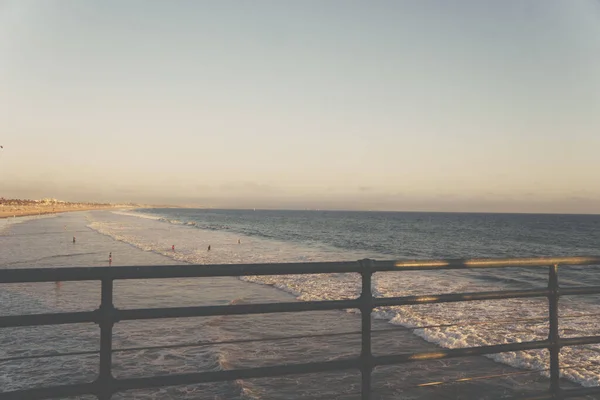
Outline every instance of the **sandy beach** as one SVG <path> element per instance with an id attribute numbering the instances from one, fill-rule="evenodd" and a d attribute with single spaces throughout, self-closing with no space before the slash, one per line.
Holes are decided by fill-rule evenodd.
<path id="1" fill-rule="evenodd" d="M 43 204 L 29 205 L 4 205 L 0 204 L 0 218 L 6 218 L 39 215 L 77 211 L 82 211 L 97 210 L 118 208 L 118 206 L 108 205 L 94 205 L 82 203 L 82 204 L 54 204 L 47 205 Z"/>

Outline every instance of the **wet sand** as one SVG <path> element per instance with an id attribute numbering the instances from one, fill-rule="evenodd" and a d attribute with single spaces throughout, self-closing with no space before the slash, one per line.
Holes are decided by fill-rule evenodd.
<path id="1" fill-rule="evenodd" d="M 360 334 L 192 347 L 182 349 L 164 349 L 118 352 L 113 355 L 113 374 L 119 378 L 320 361 L 356 356 L 360 353 Z M 54 218 L 33 220 L 9 227 L 0 236 L 4 250 L 0 255 L 0 268 L 15 268 L 65 266 L 108 266 L 108 254 L 112 251 L 113 265 L 174 265 L 174 260 L 158 254 L 141 250 L 88 229 L 85 212 L 61 214 Z M 549 380 L 536 373 L 525 374 L 520 370 L 496 363 L 483 356 L 458 359 L 427 361 L 396 366 L 376 368 L 373 374 L 373 399 L 492 399 L 547 389 Z M 360 331 L 360 319 L 358 315 L 340 311 L 314 312 L 120 322 L 115 325 L 113 339 L 114 349 L 141 346 L 246 339 Z M 348 399 L 359 399 L 360 375 L 358 371 L 298 375 L 222 383 L 132 391 L 114 395 L 113 399 Z M 214 278 L 210 279 L 181 279 L 115 282 L 115 307 L 124 308 L 172 307 L 198 305 L 295 301 L 293 296 L 268 286 L 245 282 L 235 278 Z M 95 282 L 65 282 L 60 285 L 52 284 L 0 285 L 0 314 L 93 310 L 99 305 L 99 285 Z M 98 357 L 94 355 L 0 362 L 0 389 L 11 390 L 28 387 L 93 381 L 98 371 Z M 98 348 L 99 330 L 96 325 L 78 324 L 51 327 L 0 329 L 0 358 L 57 351 L 93 350 Z M 373 332 L 373 352 L 378 355 L 430 351 L 438 348 L 403 329 L 379 320 L 373 320 L 373 331 L 395 329 L 390 332 Z M 495 375 L 495 379 L 477 379 L 460 383 L 421 387 L 423 383 Z M 78 237 L 75 245 L 71 241 L 72 235 Z M 575 386 L 565 381 L 565 387 Z"/>

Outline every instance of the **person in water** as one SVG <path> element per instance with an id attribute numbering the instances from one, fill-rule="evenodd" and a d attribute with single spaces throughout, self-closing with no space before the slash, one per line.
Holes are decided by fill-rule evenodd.
<path id="1" fill-rule="evenodd" d="M 172 251 L 175 252 L 175 247 L 176 246 L 172 245 Z"/>
<path id="2" fill-rule="evenodd" d="M 212 250 L 211 249 L 211 245 L 208 246 L 208 251 Z"/>
<path id="3" fill-rule="evenodd" d="M 76 243 L 76 239 L 74 235 L 73 238 L 73 243 Z"/>

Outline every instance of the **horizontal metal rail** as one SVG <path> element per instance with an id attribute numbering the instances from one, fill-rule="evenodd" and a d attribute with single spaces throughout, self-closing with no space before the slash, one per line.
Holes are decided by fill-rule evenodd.
<path id="1" fill-rule="evenodd" d="M 297 339 L 319 338 L 360 335 L 362 331 L 341 331 L 343 332 L 321 333 L 306 334 L 300 335 L 278 336 L 261 337 L 246 339 L 238 339 L 219 341 L 202 341 L 165 345 L 118 348 L 112 350 L 112 353 L 147 350 L 157 350 L 211 346 L 273 341 L 283 341 Z M 392 328 L 373 330 L 371 334 L 392 333 L 396 333 L 402 331 L 410 331 L 441 328 L 458 327 L 470 327 L 482 325 L 489 325 L 520 322 L 544 322 L 549 319 L 546 317 L 526 317 L 528 318 L 497 319 L 471 322 L 458 322 L 441 324 L 421 325 L 409 327 L 405 326 L 396 326 Z M 58 353 L 57 352 L 15 356 L 0 359 L 0 363 L 3 362 L 27 359 L 48 358 L 82 355 L 89 355 L 98 354 L 99 350 Z M 580 314 L 560 315 L 561 319 L 571 319 L 589 317 L 599 317 L 600 313 L 584 313 Z M 15 351 L 21 353 L 25 353 L 25 350 Z"/>
<path id="2" fill-rule="evenodd" d="M 41 314 L 19 315 L 0 316 L 0 328 L 34 326 L 55 325 L 81 323 L 90 323 L 98 321 L 98 313 L 95 311 L 86 311 L 82 312 L 75 312 L 55 313 Z"/>
<path id="3" fill-rule="evenodd" d="M 111 279 L 115 280 L 132 279 L 156 279 L 177 278 L 273 275 L 284 275 L 364 272 L 365 267 L 354 261 L 344 262 L 322 262 L 263 264 L 234 264 L 192 265 L 112 267 L 33 268 L 0 270 L 0 283 L 52 282 L 59 281 L 77 281 Z M 372 263 L 368 269 L 373 273 L 391 271 L 409 271 L 521 267 L 547 267 L 551 265 L 600 265 L 600 256 L 576 257 L 524 258 L 502 259 L 471 259 L 382 261 L 368 260 Z"/>
<path id="4" fill-rule="evenodd" d="M 93 394 L 102 400 L 111 398 L 113 393 L 124 390 L 179 385 L 356 369 L 362 372 L 362 399 L 369 399 L 371 395 L 371 372 L 374 367 L 412 362 L 537 349 L 550 349 L 551 386 L 549 391 L 532 398 L 564 398 L 600 393 L 598 388 L 561 389 L 559 385 L 559 350 L 563 347 L 600 343 L 600 336 L 562 338 L 558 337 L 558 296 L 600 294 L 600 286 L 558 288 L 557 265 L 600 265 L 600 257 L 579 257 L 500 259 L 474 259 L 375 261 L 312 263 L 166 266 L 5 269 L 0 271 L 0 283 L 22 283 L 68 281 L 101 281 L 101 304 L 97 310 L 75 312 L 0 316 L 0 328 L 81 323 L 96 323 L 101 327 L 100 351 L 86 351 L 60 354 L 56 356 L 100 354 L 100 373 L 96 381 L 83 384 L 0 392 L 0 399 L 43 399 Z M 359 309 L 362 315 L 362 348 L 360 357 L 339 360 L 252 368 L 123 379 L 117 379 L 112 376 L 112 353 L 136 349 L 112 349 L 112 326 L 119 321 L 152 319 L 313 311 Z M 371 313 L 374 308 L 425 304 L 522 298 L 545 297 L 549 302 L 549 336 L 547 340 L 453 349 L 444 349 L 428 352 L 374 356 L 371 351 Z M 362 294 L 356 299 L 274 303 L 221 305 L 166 308 L 136 309 L 117 309 L 113 304 L 113 284 L 114 280 L 135 279 L 200 278 L 266 275 L 323 274 L 330 273 L 360 273 L 362 281 Z M 378 272 L 495 268 L 508 267 L 549 267 L 549 287 L 535 289 L 377 298 L 371 291 L 371 275 Z M 13 358 L 38 358 L 44 355 L 32 355 Z M 204 345 L 191 343 L 180 346 Z M 333 336 L 338 334 L 323 334 L 320 336 Z M 286 338 L 270 338 L 277 341 Z"/>
<path id="5" fill-rule="evenodd" d="M 223 305 L 141 309 L 120 309 L 114 308 L 111 312 L 111 318 L 116 322 L 127 320 L 141 320 L 171 318 L 258 314 L 274 313 L 355 309 L 360 308 L 360 298 L 355 299 L 295 302 Z M 547 297 L 550 292 L 548 288 L 511 291 L 501 291 L 441 294 L 435 295 L 373 298 L 373 308 L 391 306 L 396 306 L 491 300 L 540 297 Z M 98 323 L 102 317 L 98 310 L 90 311 L 38 314 L 0 316 L 0 328 L 67 324 L 80 323 Z M 587 286 L 585 287 L 575 287 L 559 290 L 560 296 L 573 295 L 600 294 L 600 286 Z"/>

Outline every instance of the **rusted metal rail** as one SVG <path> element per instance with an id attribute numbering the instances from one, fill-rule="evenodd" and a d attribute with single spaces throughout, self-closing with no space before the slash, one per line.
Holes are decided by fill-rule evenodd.
<path id="1" fill-rule="evenodd" d="M 92 311 L 21 315 L 0 316 L 0 328 L 96 322 L 100 328 L 100 365 L 98 379 L 89 383 L 0 392 L 0 400 L 45 399 L 94 394 L 101 400 L 110 399 L 114 393 L 125 390 L 258 378 L 354 369 L 361 371 L 362 400 L 369 400 L 371 395 L 371 372 L 376 366 L 402 364 L 410 362 L 548 348 L 550 355 L 550 386 L 548 390 L 528 399 L 560 399 L 600 394 L 599 387 L 568 389 L 560 388 L 560 365 L 559 352 L 562 347 L 600 343 L 600 336 L 561 338 L 559 334 L 558 302 L 560 296 L 600 294 L 600 286 L 559 288 L 558 265 L 600 265 L 600 256 L 545 258 L 418 260 L 385 261 L 365 260 L 354 262 L 164 266 L 7 269 L 0 270 L 0 283 L 22 283 L 68 281 L 101 281 L 101 296 L 99 308 Z M 171 318 L 330 310 L 357 309 L 361 312 L 362 351 L 359 357 L 330 361 L 172 375 L 121 379 L 112 376 L 112 354 L 117 351 L 112 349 L 112 331 L 114 324 L 120 321 Z M 454 349 L 441 349 L 430 352 L 374 356 L 371 351 L 371 313 L 375 307 L 520 298 L 548 297 L 549 334 L 546 340 Z M 344 300 L 224 305 L 120 310 L 113 305 L 113 281 L 118 280 L 304 274 L 322 274 L 327 273 L 359 273 L 362 280 L 362 293 L 357 299 Z M 377 298 L 372 293 L 372 275 L 378 272 L 494 268 L 507 268 L 512 267 L 549 267 L 548 287 L 527 290 L 520 290 Z"/>

